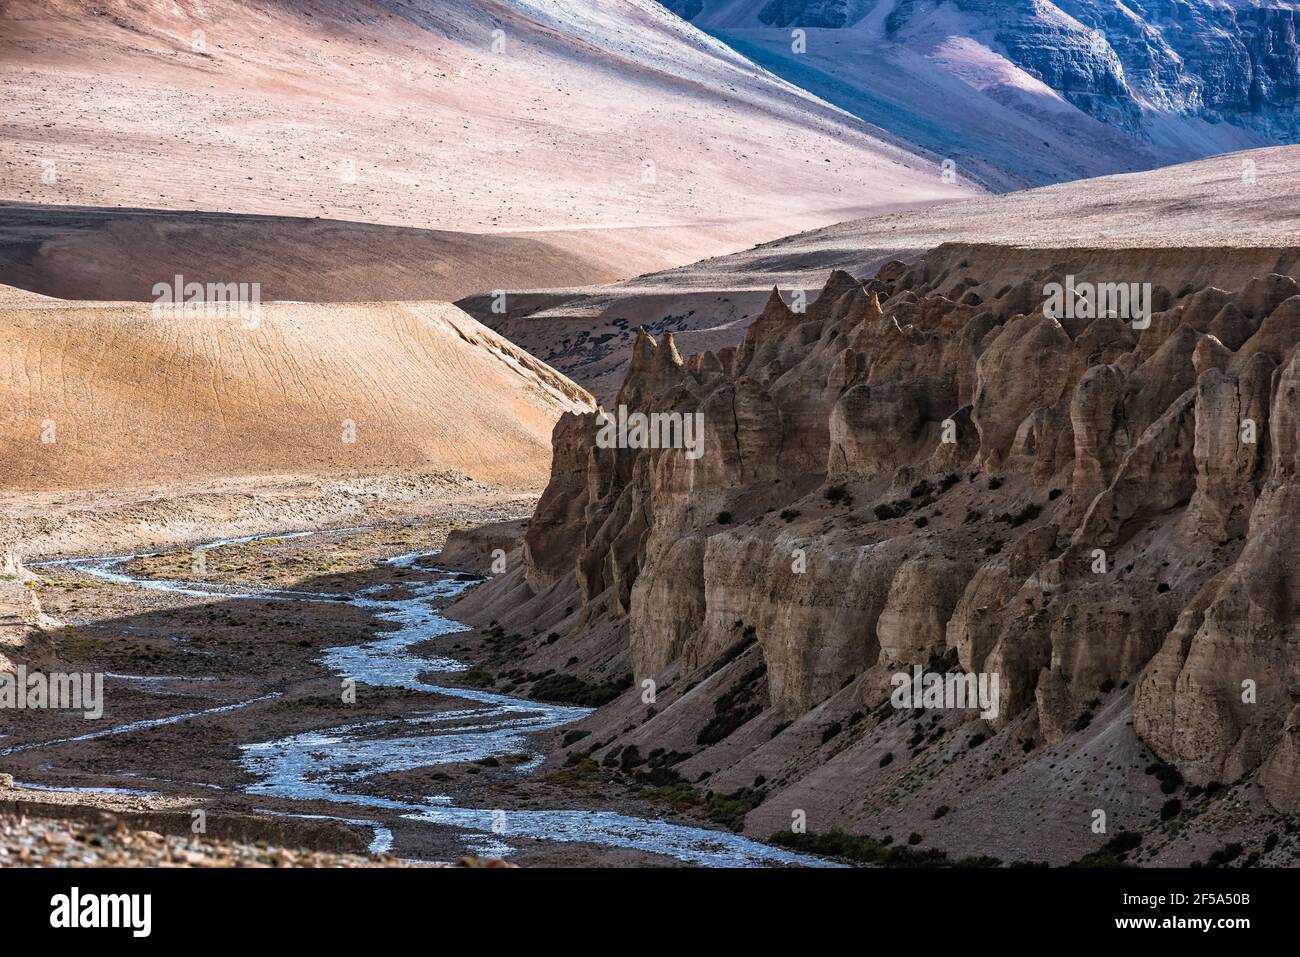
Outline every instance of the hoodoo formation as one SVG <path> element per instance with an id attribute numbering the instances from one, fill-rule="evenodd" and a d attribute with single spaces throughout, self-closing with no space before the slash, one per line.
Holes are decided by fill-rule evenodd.
<path id="1" fill-rule="evenodd" d="M 1125 827 L 1139 828 L 1159 803 L 1152 762 L 1197 788 L 1249 779 L 1275 812 L 1300 811 L 1300 718 L 1292 688 L 1298 627 L 1295 534 L 1300 512 L 1300 284 L 1286 275 L 1260 275 L 1236 289 L 1155 286 L 1150 324 L 1139 331 L 1123 318 L 1046 317 L 1043 289 L 1067 277 L 1051 265 L 1015 284 L 987 282 L 947 251 L 910 263 L 890 262 L 865 283 L 837 270 L 803 315 L 790 310 L 776 291 L 737 347 L 681 358 L 672 337 L 638 336 L 619 406 L 704 415 L 704 455 L 693 461 L 679 449 L 605 449 L 596 442 L 596 414 L 566 414 L 555 429 L 552 477 L 527 530 L 522 565 L 467 599 L 466 613 L 561 636 L 526 655 L 528 672 L 566 666 L 594 683 L 630 670 L 636 684 L 586 723 L 560 759 L 635 768 L 653 748 L 669 776 L 725 794 L 760 780 L 744 829 L 767 838 L 806 808 L 809 830 L 897 833 L 944 800 L 963 827 L 932 824 L 933 844 L 960 853 L 1000 847 L 999 857 L 1069 861 L 1102 844 L 1085 815 L 1101 794 Z M 890 706 L 891 677 L 921 664 L 927 671 L 999 676 L 1000 714 L 985 721 L 976 708 L 929 721 Z M 1051 792 L 1050 810 L 1028 815 Z"/>

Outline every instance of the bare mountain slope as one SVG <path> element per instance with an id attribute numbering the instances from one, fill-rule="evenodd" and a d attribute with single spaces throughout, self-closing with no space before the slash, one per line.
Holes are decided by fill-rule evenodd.
<path id="1" fill-rule="evenodd" d="M 588 394 L 454 307 L 443 303 L 263 304 L 260 319 L 184 314 L 161 316 L 142 304 L 37 301 L 22 293 L 0 307 L 0 486 L 12 490 L 116 488 L 256 475 L 318 475 L 380 469 L 454 470 L 488 483 L 532 484 L 544 477 L 550 456 L 549 431 L 562 412 L 590 408 Z"/>
<path id="2" fill-rule="evenodd" d="M 1233 150 L 1297 141 L 1296 93 L 1300 85 L 1296 37 L 1300 6 L 1290 0 L 907 0 L 664 0 L 666 5 L 768 69 L 868 121 L 953 159 L 996 188 L 1039 185 L 1080 177 L 1147 168 Z"/>
<path id="3" fill-rule="evenodd" d="M 1231 287 L 1256 275 L 1291 267 L 1278 260 L 1278 251 L 1293 248 L 1300 217 L 1291 194 L 1300 172 L 1300 147 L 1277 147 L 1221 156 L 1143 173 L 1112 176 L 880 215 L 797 234 L 740 252 L 604 287 L 521 299 L 507 316 L 493 316 L 482 298 L 463 301 L 461 306 L 606 400 L 616 394 L 629 362 L 633 334 L 640 324 L 653 333 L 674 332 L 684 353 L 734 346 L 777 285 L 791 301 L 798 294 L 811 303 L 833 269 L 866 276 L 893 258 L 913 259 L 945 243 L 977 248 L 952 257 L 953 264 L 964 258 L 990 282 L 997 274 L 1018 282 L 1031 254 L 1018 257 L 1014 250 L 1062 249 L 1059 260 L 1095 270 L 1126 271 L 1125 262 L 1141 261 L 1142 277 L 1165 283 L 1195 280 Z M 1164 254 L 1133 259 L 1122 250 L 1163 249 Z"/>
<path id="4" fill-rule="evenodd" d="M 1058 250 L 1026 251 L 1016 283 L 943 251 L 857 278 L 837 270 L 802 315 L 774 296 L 736 348 L 681 357 L 673 338 L 639 335 L 617 405 L 645 413 L 698 414 L 702 445 L 683 448 L 611 447 L 596 415 L 565 416 L 555 430 L 552 479 L 525 531 L 522 561 L 458 606 L 511 650 L 492 675 L 499 687 L 614 686 L 622 694 L 565 735 L 554 765 L 612 795 L 618 784 L 655 788 L 677 807 L 726 808 L 733 828 L 810 849 L 836 846 L 814 835 L 843 830 L 867 837 L 863 851 L 900 843 L 903 864 L 929 852 L 1064 864 L 1091 854 L 1106 862 L 1188 865 L 1234 843 L 1252 864 L 1295 865 L 1295 845 L 1277 846 L 1300 816 L 1300 749 L 1296 745 L 1300 486 L 1300 289 L 1296 248 L 1272 250 L 1292 268 L 1221 287 L 1206 282 L 1196 250 L 1126 248 L 1127 276 L 1161 276 L 1145 316 L 1068 309 L 1045 315 L 1044 284 L 1066 281 Z M 1222 273 L 1251 263 L 1257 250 L 1218 249 Z M 1179 283 L 1176 253 L 1190 254 Z"/>
<path id="5" fill-rule="evenodd" d="M 448 299 L 499 288 L 508 290 L 554 284 L 579 285 L 622 278 L 624 245 L 613 235 L 598 249 L 564 248 L 536 235 L 478 235 L 460 232 L 309 218 L 161 210 L 37 206 L 0 203 L 0 282 L 64 299 L 152 301 L 154 284 L 179 274 L 198 280 L 216 277 L 254 277 L 265 298 L 320 302 Z"/>
<path id="6" fill-rule="evenodd" d="M 598 3 L 593 0 L 385 0 L 242 3 L 231 0 L 14 0 L 0 8 L 0 77 L 11 104 L 0 159 L 0 198 L 28 204 L 134 208 L 328 218 L 466 233 L 466 248 L 503 234 L 533 239 L 590 282 L 663 268 L 888 205 L 970 195 L 973 187 L 941 179 L 938 157 L 923 155 L 766 72 L 649 0 Z M 475 277 L 484 289 L 509 287 L 521 279 L 507 270 L 499 281 Z M 571 268 L 538 285 L 570 284 Z M 449 287 L 438 298 L 463 294 Z"/>

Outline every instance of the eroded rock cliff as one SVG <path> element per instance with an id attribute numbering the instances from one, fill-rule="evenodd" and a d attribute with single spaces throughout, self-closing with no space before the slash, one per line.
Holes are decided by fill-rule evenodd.
<path id="1" fill-rule="evenodd" d="M 1043 290 L 1063 278 L 1050 267 L 999 289 L 944 259 L 889 264 L 866 282 L 835 272 L 819 298 L 798 314 L 775 292 L 737 349 L 683 359 L 671 339 L 643 335 L 618 404 L 647 413 L 703 414 L 704 448 L 698 459 L 681 449 L 598 448 L 598 415 L 566 415 L 556 428 L 552 480 L 526 533 L 524 579 L 540 598 L 520 614 L 559 631 L 551 658 L 598 681 L 626 668 L 636 684 L 589 721 L 597 742 L 573 743 L 570 753 L 627 764 L 620 754 L 669 754 L 674 776 L 755 796 L 745 824 L 765 837 L 804 810 L 823 828 L 911 827 L 922 803 L 964 804 L 968 831 L 937 824 L 936 845 L 1034 854 L 1054 826 L 1067 859 L 1101 840 L 1086 824 L 1094 808 L 1108 808 L 1137 828 L 1162 800 L 1142 766 L 1163 766 L 1195 789 L 1249 778 L 1274 812 L 1300 811 L 1300 587 L 1295 529 L 1300 521 L 1300 289 L 1288 276 L 1261 276 L 1238 290 L 1153 288 L 1150 321 L 1077 310 L 1045 315 Z M 914 669 L 994 678 L 1000 699 L 994 715 L 970 707 L 913 725 L 890 704 L 891 678 Z M 600 633 L 598 660 L 583 658 L 583 634 Z M 627 657 L 609 653 L 616 632 Z M 1039 807 L 1057 789 L 1050 815 Z"/>

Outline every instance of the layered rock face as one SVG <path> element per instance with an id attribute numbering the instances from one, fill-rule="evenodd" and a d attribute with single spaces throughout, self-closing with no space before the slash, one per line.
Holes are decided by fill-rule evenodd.
<path id="1" fill-rule="evenodd" d="M 959 78 L 978 70 L 977 62 L 957 52 L 975 43 L 1032 76 L 1091 117 L 1145 139 L 1160 140 L 1157 117 L 1162 114 L 1225 122 L 1257 132 L 1272 142 L 1294 142 L 1300 134 L 1296 98 L 1300 85 L 1299 7 L 1287 2 L 1248 3 L 1192 0 L 909 0 L 751 0 L 742 8 L 731 0 L 663 0 L 673 11 L 706 27 L 763 26 L 775 28 L 845 28 L 870 30 L 882 39 L 954 63 Z"/>
<path id="2" fill-rule="evenodd" d="M 600 447 L 598 415 L 566 415 L 556 428 L 553 475 L 525 538 L 526 578 L 533 591 L 571 589 L 582 611 L 568 620 L 572 628 L 625 627 L 634 677 L 660 681 L 732 659 L 741 639 L 753 640 L 773 720 L 796 721 L 837 695 L 852 694 L 864 711 L 886 705 L 892 674 L 955 659 L 958 671 L 995 676 L 1001 703 L 987 730 L 1014 733 L 1017 745 L 1056 744 L 1082 732 L 1107 696 L 1129 695 L 1136 736 L 1192 782 L 1230 781 L 1255 772 L 1276 809 L 1300 810 L 1300 549 L 1293 533 L 1300 519 L 1300 285 L 1286 276 L 1261 276 L 1237 290 L 1154 288 L 1150 317 L 1096 314 L 1083 302 L 1045 313 L 1046 288 L 1065 279 L 1047 267 L 1016 285 L 986 283 L 938 256 L 912 264 L 890 263 L 865 282 L 834 272 L 817 300 L 796 313 L 776 291 L 738 348 L 681 358 L 672 339 L 641 336 L 618 404 L 633 412 L 703 416 L 703 449 Z"/>

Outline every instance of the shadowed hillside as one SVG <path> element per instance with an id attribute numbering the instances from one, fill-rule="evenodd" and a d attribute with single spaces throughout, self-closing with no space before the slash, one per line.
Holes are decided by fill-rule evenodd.
<path id="1" fill-rule="evenodd" d="M 258 318 L 190 313 L 158 314 L 143 304 L 38 302 L 21 293 L 13 305 L 0 300 L 0 328 L 6 347 L 0 368 L 1 484 L 10 489 L 125 487 L 198 478 L 342 472 L 365 468 L 449 468 L 484 482 L 530 484 L 544 476 L 549 458 L 548 434 L 559 413 L 591 407 L 587 393 L 453 307 L 444 303 L 263 304 Z"/>

